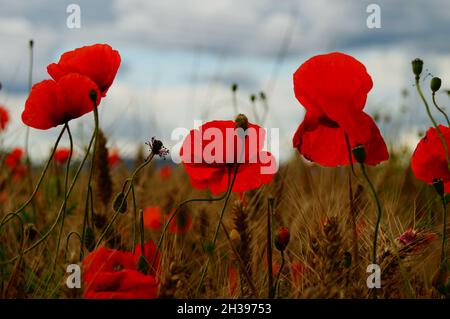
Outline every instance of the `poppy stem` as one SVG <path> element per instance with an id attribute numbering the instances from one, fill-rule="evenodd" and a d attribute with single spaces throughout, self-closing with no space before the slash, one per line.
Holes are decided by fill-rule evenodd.
<path id="1" fill-rule="evenodd" d="M 366 170 L 364 163 L 361 162 L 360 165 L 363 175 L 366 180 L 372 195 L 374 199 L 376 204 L 377 216 L 374 231 L 373 247 L 372 256 L 372 264 L 377 264 L 377 244 L 379 229 L 382 213 L 380 201 L 374 186 L 369 177 Z M 376 299 L 377 298 L 376 289 L 375 287 L 374 294 L 374 299 Z"/>
<path id="2" fill-rule="evenodd" d="M 18 273 L 20 267 L 19 267 L 22 261 L 24 252 L 25 242 L 25 235 L 24 226 L 22 218 L 18 215 L 13 216 L 18 220 L 20 224 L 21 234 L 20 250 L 19 255 L 19 259 L 15 265 L 7 284 L 2 294 L 4 299 L 5 298 L 7 297 L 7 293 L 10 289 L 12 283 L 13 283 L 17 273 Z"/>
<path id="3" fill-rule="evenodd" d="M 25 160 L 28 172 L 27 179 L 29 191 L 33 190 L 32 189 L 33 182 L 31 173 L 32 173 L 31 169 L 32 169 L 31 163 L 29 155 L 29 144 L 30 128 L 27 124 L 26 128 L 25 141 Z M 31 91 L 32 85 L 33 70 L 34 50 L 33 51 L 34 41 L 30 39 L 29 44 L 29 62 L 28 85 L 28 93 L 32 92 Z M 31 200 L 32 207 L 33 217 L 36 218 L 36 209 L 33 200 Z"/>
<path id="4" fill-rule="evenodd" d="M 134 181 L 138 173 L 146 166 L 151 162 L 154 157 L 155 153 L 151 153 L 149 157 L 138 167 L 136 168 L 131 177 L 128 185 L 129 185 L 125 194 L 117 210 L 112 217 L 106 226 L 103 230 L 96 244 L 94 249 L 97 249 L 100 244 L 104 238 L 104 237 L 118 216 L 121 212 L 123 206 L 127 200 L 128 197 L 134 186 Z"/>
<path id="5" fill-rule="evenodd" d="M 280 277 L 280 276 L 285 265 L 285 257 L 284 250 L 282 250 L 280 251 L 281 255 L 281 264 L 275 281 L 274 288 L 275 294 L 278 290 L 278 285 Z"/>
<path id="6" fill-rule="evenodd" d="M 82 239 L 82 244 L 80 248 L 80 258 L 81 260 L 82 251 L 84 248 L 85 235 L 86 229 L 88 222 L 88 213 L 89 209 L 88 202 L 90 198 L 90 192 L 92 192 L 91 183 L 94 169 L 94 165 L 96 153 L 98 139 L 99 123 L 99 118 L 98 114 L 97 103 L 93 101 L 94 125 L 94 131 L 92 137 L 94 141 L 94 146 L 91 159 L 89 175 L 87 184 L 86 199 L 86 207 L 84 216 L 83 220 L 82 233 L 81 231 Z"/>
<path id="7" fill-rule="evenodd" d="M 446 240 L 447 242 L 446 234 L 447 218 L 446 205 L 446 201 L 444 196 L 441 196 L 441 198 L 443 209 L 443 222 L 442 235 L 441 254 L 440 260 L 441 262 L 441 267 L 446 267 L 447 261 L 447 257 Z"/>
<path id="8" fill-rule="evenodd" d="M 47 172 L 57 147 L 58 146 L 61 139 L 65 130 L 66 130 L 66 127 L 64 126 L 59 135 L 56 141 L 48 160 L 47 161 L 43 170 L 36 185 L 34 190 L 27 201 L 20 206 L 17 210 L 4 216 L 0 224 L 0 229 L 12 218 L 19 214 L 30 204 L 34 197 L 37 193 L 40 187 L 44 177 L 46 173 Z"/>
<path id="9" fill-rule="evenodd" d="M 449 171 L 450 171 L 450 160 L 448 148 L 447 144 L 442 133 L 439 128 L 437 123 L 431 113 L 429 105 L 423 94 L 422 89 L 421 90 L 419 79 L 421 78 L 417 75 L 415 79 L 416 87 L 417 91 L 423 102 L 425 106 L 428 116 L 437 132 L 440 139 L 443 144 L 445 152 L 446 160 Z"/>
<path id="10" fill-rule="evenodd" d="M 190 199 L 186 200 L 179 204 L 175 210 L 171 215 L 165 224 L 164 224 L 161 235 L 156 247 L 156 251 L 159 252 L 162 245 L 163 240 L 169 226 L 172 221 L 177 215 L 181 210 L 181 208 L 189 203 L 194 202 L 209 202 L 220 201 L 226 197 L 228 192 L 224 192 L 221 196 L 214 198 L 198 198 Z M 156 261 L 156 253 L 151 264 L 151 268 L 153 268 Z M 230 177 L 229 175 L 228 186 L 230 182 Z"/>
<path id="11" fill-rule="evenodd" d="M 78 232 L 74 231 L 72 231 L 67 235 L 66 240 L 64 252 L 64 259 L 67 260 L 67 253 L 70 240 L 73 235 L 76 235 L 81 245 L 82 240 L 81 236 Z"/>
<path id="12" fill-rule="evenodd" d="M 59 252 L 60 244 L 61 239 L 65 221 L 67 202 L 67 195 L 69 175 L 71 159 L 73 151 L 73 140 L 71 132 L 68 123 L 65 124 L 69 139 L 70 146 L 69 156 L 67 160 L 65 173 L 64 186 L 64 198 L 62 216 L 61 221 L 61 225 L 59 231 L 56 247 L 53 267 L 52 269 L 52 273 L 53 273 L 56 267 L 58 252 Z"/>
<path id="13" fill-rule="evenodd" d="M 133 254 L 135 252 L 135 248 L 137 241 L 137 226 L 136 228 L 137 220 L 137 209 L 135 192 L 134 185 L 132 185 L 131 188 L 132 195 L 133 209 L 133 246 L 132 250 Z M 140 223 L 141 243 L 141 247 L 143 247 L 144 238 L 143 237 L 144 232 L 143 225 L 143 213 L 140 212 L 139 218 L 140 217 L 141 218 Z"/>
<path id="14" fill-rule="evenodd" d="M 352 183 L 352 174 L 356 176 L 354 169 L 353 161 L 353 157 L 350 144 L 349 139 L 347 134 L 345 134 L 345 138 L 348 151 L 349 161 L 351 168 L 348 173 L 348 179 L 349 201 L 349 209 L 352 227 L 352 231 L 353 243 L 352 248 L 356 266 L 358 264 L 359 256 L 358 237 L 357 235 L 356 218 L 354 200 L 353 194 Z"/>
<path id="15" fill-rule="evenodd" d="M 442 108 L 438 106 L 435 98 L 435 92 L 432 92 L 432 100 L 434 105 L 437 109 L 438 111 L 442 113 L 446 120 L 448 126 L 450 127 L 450 121 L 448 116 L 443 109 L 444 108 Z"/>
<path id="16" fill-rule="evenodd" d="M 89 142 L 88 148 L 73 178 L 67 193 L 64 200 L 67 201 L 71 194 L 82 169 L 86 161 L 92 147 L 94 135 Z M 52 232 L 56 226 L 62 213 L 64 207 L 64 203 L 60 208 L 56 218 L 54 222 L 50 227 L 48 231 L 38 240 L 29 247 L 23 251 L 23 255 L 29 252 L 38 246 L 46 240 L 46 239 Z M 16 260 L 20 256 L 17 256 L 9 260 L 1 263 L 0 265 L 7 264 L 12 262 Z M 52 158 L 53 152 L 51 156 Z M 9 215 L 5 216 L 6 217 Z"/>
<path id="17" fill-rule="evenodd" d="M 236 164 L 236 167 L 233 173 L 233 177 L 232 178 L 227 191 L 222 209 L 219 215 L 219 221 L 216 227 L 211 245 L 212 248 L 215 249 L 216 242 L 218 237 L 220 226 L 223 219 L 224 215 L 232 190 L 237 174 L 239 166 L 239 164 Z M 208 255 L 207 261 L 203 269 L 200 281 L 198 286 L 197 287 L 196 292 L 194 298 L 197 296 L 200 291 L 201 287 L 203 286 L 203 282 L 209 267 L 211 260 L 212 253 Z M 230 181 L 231 171 L 231 167 L 229 170 L 229 179 Z"/>
<path id="18" fill-rule="evenodd" d="M 269 198 L 268 202 L 267 219 L 267 252 L 268 274 L 268 298 L 273 300 L 274 296 L 274 287 L 275 289 L 273 282 L 273 270 L 272 247 L 272 226 L 271 228 L 272 220 L 273 203 L 274 199 L 273 198 Z"/>

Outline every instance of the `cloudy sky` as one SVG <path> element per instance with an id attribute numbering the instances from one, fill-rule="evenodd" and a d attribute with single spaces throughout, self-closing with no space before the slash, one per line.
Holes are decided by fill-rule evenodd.
<path id="1" fill-rule="evenodd" d="M 444 86 L 450 87 L 450 0 L 415 1 L 411 0 L 388 1 L 330 0 L 309 1 L 305 0 L 213 0 L 158 1 L 148 0 L 54 0 L 24 1 L 0 0 L 0 80 L 4 86 L 0 94 L 0 102 L 10 110 L 13 121 L 3 138 L 5 145 L 11 147 L 24 145 L 25 128 L 20 119 L 26 97 L 29 60 L 28 41 L 33 38 L 35 45 L 33 83 L 47 78 L 46 65 L 58 60 L 61 53 L 86 44 L 108 43 L 121 53 L 122 64 L 115 81 L 101 105 L 101 124 L 108 135 L 111 147 L 118 147 L 124 156 L 132 156 L 137 146 L 155 135 L 163 139 L 169 147 L 177 144 L 171 138 L 171 132 L 178 127 L 192 128 L 195 120 L 228 119 L 234 116 L 230 84 L 239 83 L 238 110 L 253 118 L 249 95 L 263 90 L 267 93 L 270 110 L 266 127 L 280 128 L 281 155 L 286 158 L 290 153 L 292 136 L 304 115 L 303 107 L 293 98 L 292 73 L 308 58 L 319 53 L 341 51 L 352 55 L 365 64 L 374 81 L 374 87 L 369 96 L 366 110 L 391 121 L 379 123 L 387 140 L 414 145 L 418 131 L 426 129 L 429 122 L 414 90 L 410 61 L 418 56 L 424 59 L 426 71 L 442 78 Z M 47 153 L 59 130 L 52 129 L 48 131 L 31 130 L 31 154 L 37 159 Z M 87 115 L 71 123 L 78 148 L 82 146 L 92 129 L 92 117 Z M 67 6 L 73 3 L 81 7 L 81 29 L 67 28 Z M 381 29 L 367 28 L 367 6 L 372 3 L 379 5 L 381 12 Z M 450 100 L 446 94 L 439 94 L 438 99 L 444 107 Z M 404 88 L 410 92 L 404 99 L 400 93 Z M 429 76 L 423 83 L 428 87 Z"/>

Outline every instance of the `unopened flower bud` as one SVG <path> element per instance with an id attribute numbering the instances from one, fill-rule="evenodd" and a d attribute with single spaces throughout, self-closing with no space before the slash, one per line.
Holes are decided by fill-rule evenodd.
<path id="1" fill-rule="evenodd" d="M 440 78 L 436 77 L 431 78 L 430 87 L 433 93 L 437 92 L 440 88 L 442 83 Z"/>
<path id="2" fill-rule="evenodd" d="M 352 257 L 351 253 L 347 251 L 347 252 L 344 253 L 344 267 L 346 268 L 350 268 L 352 263 Z"/>
<path id="3" fill-rule="evenodd" d="M 421 73 L 422 73 L 423 65 L 423 61 L 421 59 L 417 58 L 412 61 L 412 68 L 414 75 L 415 73 L 416 78 L 419 78 Z"/>
<path id="4" fill-rule="evenodd" d="M 92 252 L 94 250 L 95 246 L 95 237 L 93 229 L 91 227 L 87 227 L 85 231 L 84 242 L 86 249 L 90 252 Z"/>
<path id="5" fill-rule="evenodd" d="M 140 255 L 138 259 L 137 267 L 138 271 L 144 274 L 148 274 L 150 267 L 149 263 L 143 255 Z"/>
<path id="6" fill-rule="evenodd" d="M 250 96 L 250 100 L 253 104 L 256 100 L 256 95 L 255 94 L 251 94 Z"/>
<path id="7" fill-rule="evenodd" d="M 125 198 L 125 194 L 123 192 L 119 192 L 114 199 L 113 204 L 113 210 L 116 212 L 125 213 L 127 210 L 127 202 Z"/>
<path id="8" fill-rule="evenodd" d="M 237 83 L 233 83 L 231 86 L 231 88 L 232 92 L 236 92 L 238 89 L 238 84 Z"/>
<path id="9" fill-rule="evenodd" d="M 432 184 L 434 188 L 438 194 L 438 195 L 442 197 L 444 194 L 444 184 L 442 179 L 433 179 Z"/>
<path id="10" fill-rule="evenodd" d="M 287 227 L 283 227 L 282 229 L 281 227 L 275 239 L 275 247 L 280 251 L 284 251 L 287 246 L 289 242 L 290 236 L 289 230 Z"/>
<path id="11" fill-rule="evenodd" d="M 359 145 L 352 149 L 352 152 L 356 161 L 359 163 L 364 163 L 366 159 L 366 153 L 364 147 L 365 146 Z"/>

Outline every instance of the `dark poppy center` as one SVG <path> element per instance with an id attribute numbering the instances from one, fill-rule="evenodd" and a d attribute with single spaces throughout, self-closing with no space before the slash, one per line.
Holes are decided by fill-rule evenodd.
<path id="1" fill-rule="evenodd" d="M 338 123 L 334 121 L 325 115 L 324 115 L 320 118 L 319 122 L 320 124 L 330 128 L 337 128 L 339 127 Z"/>

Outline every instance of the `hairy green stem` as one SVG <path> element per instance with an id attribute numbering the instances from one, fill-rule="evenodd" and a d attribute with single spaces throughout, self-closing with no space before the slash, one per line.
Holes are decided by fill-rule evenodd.
<path id="1" fill-rule="evenodd" d="M 435 97 L 435 92 L 433 92 L 432 95 L 432 99 L 433 103 L 436 108 L 445 118 L 448 126 L 450 127 L 450 121 L 448 116 L 444 110 L 442 109 L 444 108 L 439 107 L 437 104 Z"/>

